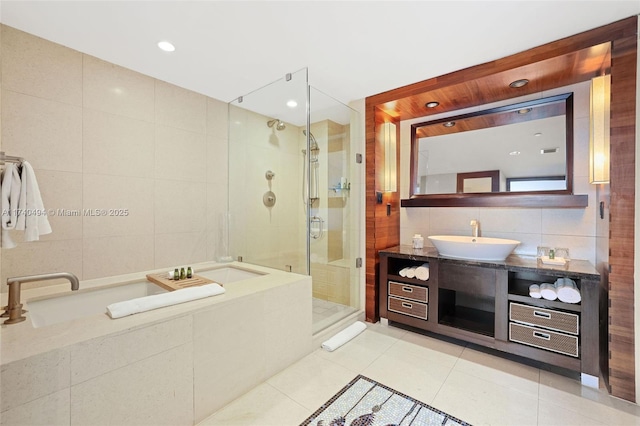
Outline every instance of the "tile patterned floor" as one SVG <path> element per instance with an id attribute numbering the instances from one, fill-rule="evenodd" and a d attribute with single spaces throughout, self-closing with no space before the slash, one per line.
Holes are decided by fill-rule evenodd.
<path id="1" fill-rule="evenodd" d="M 640 425 L 640 407 L 609 396 L 606 391 L 583 387 L 573 379 L 491 355 L 472 349 L 378 323 L 368 324 L 368 329 L 346 345 L 331 353 L 318 349 L 223 408 L 202 422 L 201 426 L 226 425 L 298 425 L 358 374 L 362 374 L 474 425 Z"/>

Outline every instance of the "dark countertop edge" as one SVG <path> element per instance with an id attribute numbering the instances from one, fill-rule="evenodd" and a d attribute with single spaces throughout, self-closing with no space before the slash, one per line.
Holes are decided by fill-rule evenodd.
<path id="1" fill-rule="evenodd" d="M 504 261 L 490 261 L 457 259 L 448 257 L 440 256 L 434 247 L 426 247 L 422 249 L 414 249 L 409 245 L 402 245 L 379 250 L 379 253 L 394 255 L 407 259 L 418 260 L 426 258 L 438 259 L 440 261 L 453 262 L 467 265 L 489 267 L 518 272 L 534 272 L 542 274 L 548 274 L 561 273 L 566 276 L 576 278 L 595 279 L 599 280 L 600 275 L 592 264 L 586 260 L 570 260 L 565 266 L 558 266 L 544 265 L 540 264 L 535 256 L 511 255 Z"/>

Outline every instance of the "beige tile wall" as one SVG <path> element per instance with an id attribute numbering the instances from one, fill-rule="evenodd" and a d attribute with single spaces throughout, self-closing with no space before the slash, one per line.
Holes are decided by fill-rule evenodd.
<path id="1" fill-rule="evenodd" d="M 1 147 L 9 155 L 23 156 L 35 168 L 46 209 L 56 209 L 56 215 L 49 218 L 54 233 L 42 237 L 40 242 L 20 243 L 16 249 L 2 250 L 1 281 L 11 276 L 60 271 L 74 272 L 81 280 L 162 267 L 169 267 L 215 259 L 223 245 L 219 243 L 219 217 L 227 210 L 227 104 L 90 56 L 3 25 L 0 45 Z M 84 209 L 128 209 L 128 216 L 95 217 L 82 214 Z"/>

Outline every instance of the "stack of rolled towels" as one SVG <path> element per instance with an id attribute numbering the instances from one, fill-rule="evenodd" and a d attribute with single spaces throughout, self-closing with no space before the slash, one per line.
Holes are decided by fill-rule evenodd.
<path id="1" fill-rule="evenodd" d="M 581 300 L 581 296 L 580 291 L 577 287 L 575 281 L 569 278 L 558 278 L 554 284 L 549 283 L 533 284 L 529 287 L 529 295 L 534 298 L 540 299 L 541 298 L 552 301 L 557 299 L 565 303 L 579 303 Z"/>
<path id="2" fill-rule="evenodd" d="M 406 267 L 400 270 L 399 273 L 400 276 L 408 278 L 415 278 L 426 282 L 429 278 L 429 263 L 425 263 L 419 266 Z"/>

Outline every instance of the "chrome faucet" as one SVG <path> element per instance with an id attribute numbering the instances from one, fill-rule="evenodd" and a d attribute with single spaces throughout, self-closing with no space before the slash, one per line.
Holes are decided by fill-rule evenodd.
<path id="1" fill-rule="evenodd" d="M 21 283 L 62 278 L 68 279 L 71 284 L 71 290 L 75 291 L 79 289 L 79 280 L 74 274 L 65 272 L 60 273 L 54 273 L 35 275 L 7 278 L 7 285 L 9 285 L 8 300 L 8 305 L 4 308 L 5 312 L 0 317 L 8 317 L 8 319 L 4 321 L 4 324 L 10 325 L 24 321 L 27 318 L 21 315 L 27 311 L 22 310 L 22 304 L 20 301 Z"/>
<path id="2" fill-rule="evenodd" d="M 480 224 L 478 220 L 476 219 L 472 219 L 470 223 L 472 230 L 472 237 L 476 238 L 479 237 L 479 232 Z"/>

